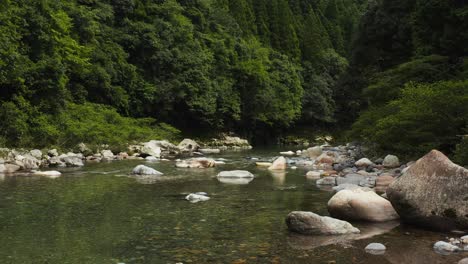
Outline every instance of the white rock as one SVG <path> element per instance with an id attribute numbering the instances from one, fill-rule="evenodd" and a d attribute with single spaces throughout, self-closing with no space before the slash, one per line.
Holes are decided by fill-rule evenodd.
<path id="1" fill-rule="evenodd" d="M 186 200 L 192 202 L 190 203 L 195 203 L 202 202 L 210 200 L 210 197 L 207 196 L 203 194 L 197 193 L 193 193 L 188 195 L 185 197 Z"/>
<path id="2" fill-rule="evenodd" d="M 439 241 L 435 243 L 433 247 L 436 252 L 444 254 L 445 253 L 456 252 L 461 251 L 461 247 L 460 249 L 459 247 L 443 241 Z"/>
<path id="3" fill-rule="evenodd" d="M 385 253 L 386 249 L 385 245 L 384 245 L 380 243 L 371 243 L 365 247 L 365 251 L 370 254 L 375 255 L 382 255 Z"/>
<path id="4" fill-rule="evenodd" d="M 219 178 L 254 178 L 254 175 L 248 171 L 242 170 L 234 170 L 232 171 L 224 171 L 220 172 L 217 176 Z"/>
<path id="5" fill-rule="evenodd" d="M 144 165 L 138 165 L 132 170 L 132 174 L 137 175 L 162 175 L 164 174 L 152 168 L 148 167 Z"/>
<path id="6" fill-rule="evenodd" d="M 152 162 L 160 160 L 159 159 L 153 156 L 148 156 L 144 159 L 147 161 Z"/>
<path id="7" fill-rule="evenodd" d="M 320 146 L 316 146 L 314 147 L 308 148 L 306 152 L 309 158 L 315 159 L 316 158 L 322 154 L 322 148 Z"/>
<path id="8" fill-rule="evenodd" d="M 374 192 L 360 189 L 356 189 L 352 190 L 342 190 L 335 194 L 329 201 L 327 207 L 331 216 L 339 219 L 360 221 L 381 222 L 394 220 L 399 218 L 391 203 Z"/>
<path id="9" fill-rule="evenodd" d="M 57 178 L 61 176 L 61 173 L 58 171 L 32 171 L 34 176 L 43 176 L 51 178 Z"/>
<path id="10" fill-rule="evenodd" d="M 287 167 L 287 162 L 285 158 L 281 156 L 282 157 L 277 158 L 273 163 L 268 169 L 269 170 L 285 170 Z"/>
<path id="11" fill-rule="evenodd" d="M 308 173 L 307 171 L 306 177 L 307 179 L 314 180 L 320 179 L 321 175 L 321 173 L 317 171 L 309 171 Z"/>
<path id="12" fill-rule="evenodd" d="M 109 160 L 114 159 L 114 153 L 113 155 L 112 151 L 108 150 L 105 150 L 101 151 L 101 154 L 104 159 Z"/>
<path id="13" fill-rule="evenodd" d="M 196 142 L 193 140 L 189 139 L 185 139 L 179 143 L 177 147 L 183 152 L 190 152 L 197 151 L 200 147 L 200 145 Z"/>
<path id="14" fill-rule="evenodd" d="M 272 166 L 273 163 L 269 162 L 256 162 L 256 166 L 261 167 L 268 167 Z"/>
<path id="15" fill-rule="evenodd" d="M 355 165 L 358 167 L 366 167 L 374 164 L 373 162 L 366 158 L 363 158 L 355 162 Z"/>
<path id="16" fill-rule="evenodd" d="M 398 157 L 393 155 L 387 155 L 384 159 L 382 165 L 387 168 L 395 168 L 400 166 L 400 163 Z"/>
<path id="17" fill-rule="evenodd" d="M 292 156 L 295 154 L 293 151 L 288 151 L 284 152 L 280 152 L 281 155 Z"/>
<path id="18" fill-rule="evenodd" d="M 36 157 L 34 158 L 40 159 L 42 158 L 42 154 L 41 150 L 35 149 L 30 151 L 31 156 Z"/>
<path id="19" fill-rule="evenodd" d="M 219 149 L 199 149 L 199 153 L 200 152 L 204 154 L 217 154 L 221 153 L 221 150 Z"/>
<path id="20" fill-rule="evenodd" d="M 57 150 L 56 149 L 52 149 L 48 151 L 48 155 L 51 157 L 55 157 L 60 155 L 59 154 Z"/>

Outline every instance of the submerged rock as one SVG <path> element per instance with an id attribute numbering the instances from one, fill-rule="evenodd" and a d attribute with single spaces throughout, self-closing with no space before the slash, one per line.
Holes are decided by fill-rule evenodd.
<path id="1" fill-rule="evenodd" d="M 36 176 L 42 176 L 52 178 L 56 178 L 61 176 L 61 173 L 58 171 L 32 171 L 33 175 Z"/>
<path id="2" fill-rule="evenodd" d="M 287 162 L 285 158 L 281 156 L 282 157 L 277 158 L 268 169 L 269 170 L 286 170 L 287 166 Z"/>
<path id="3" fill-rule="evenodd" d="M 375 192 L 362 190 L 363 189 L 355 189 L 353 190 L 342 190 L 337 193 L 329 200 L 327 208 L 331 216 L 341 219 L 348 220 L 379 222 L 394 220 L 400 218 L 389 201 L 376 194 Z"/>
<path id="4" fill-rule="evenodd" d="M 152 168 L 148 167 L 144 165 L 138 165 L 132 170 L 132 174 L 135 175 L 154 175 L 159 176 L 164 174 Z"/>
<path id="5" fill-rule="evenodd" d="M 468 184 L 468 170 L 451 162 L 445 155 L 436 150 L 432 151 L 420 159 L 414 164 L 400 177 L 395 180 L 388 188 L 386 192 L 389 199 L 404 222 L 439 230 L 468 229 L 468 196 L 466 191 Z"/>
<path id="6" fill-rule="evenodd" d="M 210 196 L 209 198 L 206 193 L 194 193 L 187 195 L 185 198 L 186 200 L 192 202 L 190 203 L 195 203 L 202 202 L 210 200 Z"/>
<path id="7" fill-rule="evenodd" d="M 309 235 L 335 235 L 348 234 L 359 233 L 360 231 L 349 223 L 345 221 L 340 220 L 325 216 L 320 216 L 314 213 L 310 212 L 298 211 L 294 211 L 289 214 L 286 219 L 286 223 L 290 231 L 302 234 Z"/>
<path id="8" fill-rule="evenodd" d="M 215 160 L 207 158 L 203 158 L 202 157 L 198 158 L 195 158 L 179 161 L 176 163 L 176 167 L 181 168 L 211 168 L 216 166 L 216 164 Z"/>

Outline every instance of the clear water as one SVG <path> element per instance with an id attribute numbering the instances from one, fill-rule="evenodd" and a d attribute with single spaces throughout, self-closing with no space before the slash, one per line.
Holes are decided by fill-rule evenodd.
<path id="1" fill-rule="evenodd" d="M 455 263 L 466 255 L 461 254 L 448 256 L 437 255 L 432 249 L 433 243 L 450 235 L 419 230 L 393 223 L 378 225 L 353 223 L 364 231 L 359 240 L 355 240 L 342 237 L 326 237 L 302 236 L 288 233 L 284 220 L 286 216 L 292 210 L 305 210 L 327 215 L 326 204 L 332 193 L 327 190 L 319 190 L 313 181 L 308 181 L 304 176 L 307 170 L 303 168 L 275 174 L 255 167 L 253 161 L 247 160 L 244 156 L 271 157 L 277 154 L 276 150 L 230 153 L 217 156 L 228 159 L 227 163 L 211 170 L 176 169 L 173 162 L 148 163 L 139 161 L 123 161 L 94 164 L 87 164 L 84 168 L 63 170 L 63 177 L 55 179 L 36 177 L 4 177 L 0 184 L 0 263 L 179 263 L 407 263 Z M 219 170 L 246 169 L 255 174 L 256 178 L 247 185 L 223 184 L 214 177 Z M 142 163 L 166 173 L 161 179 L 151 184 L 141 183 L 127 176 L 133 167 Z M 388 252 L 381 256 L 374 256 L 364 253 L 364 247 L 371 242 L 385 243 Z M 186 193 L 206 191 L 212 199 L 202 203 L 192 204 L 184 200 Z"/>

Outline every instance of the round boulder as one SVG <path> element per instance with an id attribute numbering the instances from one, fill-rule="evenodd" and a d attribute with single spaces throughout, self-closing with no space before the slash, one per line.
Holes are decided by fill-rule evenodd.
<path id="1" fill-rule="evenodd" d="M 328 202 L 328 210 L 331 216 L 341 219 L 350 220 L 376 222 L 383 222 L 398 219 L 399 217 L 393 208 L 390 202 L 373 192 L 360 189 L 355 189 L 351 190 L 342 190 L 335 194 Z"/>
<path id="2" fill-rule="evenodd" d="M 387 155 L 384 159 L 382 163 L 383 166 L 387 168 L 396 168 L 400 166 L 400 163 L 398 157 L 393 155 Z"/>

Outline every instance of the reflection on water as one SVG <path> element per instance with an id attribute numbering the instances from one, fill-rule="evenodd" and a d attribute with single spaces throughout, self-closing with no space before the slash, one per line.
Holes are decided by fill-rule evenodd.
<path id="1" fill-rule="evenodd" d="M 286 215 L 292 210 L 304 210 L 326 215 L 326 203 L 333 193 L 319 190 L 314 183 L 305 178 L 306 169 L 289 170 L 285 173 L 272 173 L 264 169 L 256 168 L 252 161 L 246 160 L 244 156 L 254 156 L 266 160 L 278 154 L 274 152 L 240 152 L 217 156 L 226 159 L 226 164 L 214 169 L 200 170 L 176 169 L 173 162 L 160 162 L 150 163 L 131 161 L 92 164 L 80 169 L 64 169 L 62 177 L 54 180 L 38 177 L 5 177 L 0 184 L 0 263 L 126 263 L 338 263 L 455 263 L 465 255 L 440 256 L 432 251 L 432 245 L 435 241 L 444 239 L 446 235 L 413 229 L 393 223 L 377 225 L 355 224 L 363 232 L 355 237 L 306 237 L 288 233 L 284 221 Z M 220 170 L 248 170 L 255 174 L 255 180 L 241 184 L 225 184 L 214 177 Z M 143 163 L 165 173 L 161 178 L 142 181 L 128 176 L 134 166 Z M 387 252 L 381 256 L 372 256 L 364 252 L 364 247 L 373 241 L 386 244 Z M 204 203 L 191 204 L 184 200 L 186 193 L 205 192 L 212 198 Z"/>

